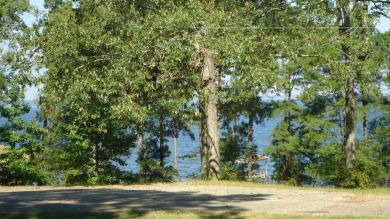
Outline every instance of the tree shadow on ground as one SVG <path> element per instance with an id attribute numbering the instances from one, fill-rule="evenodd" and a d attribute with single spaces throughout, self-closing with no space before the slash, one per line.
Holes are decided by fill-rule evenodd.
<path id="1" fill-rule="evenodd" d="M 73 212 L 79 212 L 76 216 L 84 212 L 89 213 L 80 218 L 89 218 L 93 219 L 108 218 L 118 218 L 117 212 L 125 212 L 136 217 L 141 217 L 149 212 L 156 211 L 185 211 L 198 212 L 198 216 L 205 219 L 222 218 L 240 218 L 236 212 L 249 210 L 238 204 L 243 202 L 248 203 L 265 200 L 268 194 L 236 194 L 220 195 L 204 194 L 196 192 L 169 192 L 150 190 L 140 190 L 95 188 L 91 189 L 85 188 L 79 189 L 61 189 L 26 191 L 6 192 L 0 193 L 0 214 L 6 215 L 10 218 L 21 218 L 23 213 L 36 213 L 37 218 L 50 218 L 50 212 L 63 212 L 64 218 L 76 218 L 69 215 Z M 19 217 L 12 217 L 11 212 L 19 212 Z M 207 212 L 215 212 L 217 211 L 222 213 L 208 215 Z"/>
<path id="2" fill-rule="evenodd" d="M 23 212 L 17 212 L 2 214 L 0 214 L 0 218 L 5 219 L 55 219 L 107 219 L 114 219 L 119 218 L 117 214 L 116 213 L 108 212 L 102 213 L 80 212 L 65 212 L 57 211 L 59 212 L 53 211 L 44 211 L 40 212 L 29 212 L 31 213 Z"/>
<path id="3" fill-rule="evenodd" d="M 168 212 L 168 214 L 166 213 L 162 216 L 150 211 L 131 211 L 118 213 L 108 212 L 103 213 L 89 212 L 61 212 L 46 211 L 44 212 L 32 212 L 30 213 L 22 212 L 16 213 L 18 212 L 0 214 L 1 219 L 59 219 L 116 219 L 129 218 L 133 219 L 140 218 L 189 218 L 212 219 L 244 219 L 240 212 L 236 211 L 214 212 L 194 212 L 189 214 L 188 212 L 180 213 Z"/>

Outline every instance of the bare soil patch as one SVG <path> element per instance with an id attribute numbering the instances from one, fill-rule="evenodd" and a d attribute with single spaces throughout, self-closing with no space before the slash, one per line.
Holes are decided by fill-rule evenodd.
<path id="1" fill-rule="evenodd" d="M 169 184 L 137 185 L 121 186 L 73 187 L 0 187 L 0 213 L 17 212 L 73 211 L 106 212 L 131 211 L 181 210 L 188 211 L 257 211 L 284 214 L 335 215 L 368 216 L 375 216 L 390 217 L 390 195 L 367 195 L 305 190 L 292 190 L 272 188 L 212 185 L 208 186 L 174 183 L 176 184 Z"/>

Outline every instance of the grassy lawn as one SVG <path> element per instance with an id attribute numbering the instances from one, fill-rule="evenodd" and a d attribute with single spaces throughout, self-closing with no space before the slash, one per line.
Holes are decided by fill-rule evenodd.
<path id="1" fill-rule="evenodd" d="M 132 211 L 128 212 L 106 213 L 77 212 L 55 212 L 33 213 L 18 213 L 0 214 L 0 218 L 5 219 L 25 219 L 49 219 L 53 218 L 58 219 L 66 219 L 70 218 L 75 219 L 123 219 L 128 218 L 151 219 L 169 219 L 173 218 L 194 219 L 217 219 L 221 218 L 232 219 L 255 219 L 259 218 L 266 219 L 299 219 L 304 218 L 310 219 L 314 218 L 327 219 L 333 218 L 340 219 L 359 219 L 384 218 L 382 217 L 364 217 L 342 216 L 325 216 L 303 215 L 290 215 L 274 214 L 250 211 L 236 212 L 204 212 L 182 211 Z"/>

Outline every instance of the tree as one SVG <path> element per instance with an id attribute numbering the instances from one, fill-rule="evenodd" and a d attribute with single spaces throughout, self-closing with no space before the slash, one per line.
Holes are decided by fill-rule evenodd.
<path id="1" fill-rule="evenodd" d="M 0 129 L 0 141 L 6 144 L 8 147 L 7 153 L 0 155 L 0 172 L 1 174 L 0 183 L 4 185 L 31 185 L 31 183 L 36 183 L 40 185 L 46 184 L 50 182 L 49 174 L 37 158 L 42 150 L 43 146 L 40 141 L 39 137 L 42 132 L 41 128 L 35 120 L 29 121 L 23 121 L 22 116 L 30 111 L 30 107 L 29 104 L 24 102 L 25 79 L 19 75 L 9 73 L 7 76 L 7 82 L 12 85 L 8 86 L 4 94 L 5 95 L 0 108 L 2 117 L 7 119 L 7 120 Z"/>
<path id="2" fill-rule="evenodd" d="M 347 168 L 352 169 L 354 167 L 356 144 L 356 135 L 355 94 L 356 82 L 360 82 L 362 95 L 363 113 L 363 128 L 365 138 L 367 138 L 366 106 L 367 104 L 367 80 L 364 79 L 369 65 L 370 49 L 370 28 L 371 24 L 370 22 L 369 5 L 370 1 L 366 0 L 358 2 L 346 1 L 336 1 L 337 19 L 341 40 L 341 46 L 343 54 L 343 63 L 345 64 L 348 74 L 346 75 L 345 114 L 345 136 L 346 164 Z M 388 3 L 372 1 L 374 5 L 372 8 L 372 14 L 382 14 L 386 8 Z M 353 39 L 358 39 L 363 48 L 358 48 L 351 46 L 354 44 Z M 356 31 L 355 26 L 362 26 L 362 31 Z"/>
<path id="3" fill-rule="evenodd" d="M 42 80 L 46 87 L 42 93 L 42 105 L 50 109 L 53 128 L 58 129 L 59 133 L 71 132 L 63 137 L 74 137 L 72 141 L 80 149 L 92 152 L 95 165 L 99 163 L 99 151 L 105 149 L 97 137 L 108 135 L 108 126 L 114 126 L 118 132 L 130 129 L 137 133 L 139 140 L 139 158 L 141 179 L 164 170 L 164 159 L 166 155 L 165 138 L 171 134 L 169 129 L 173 123 L 167 121 L 175 116 L 176 132 L 185 127 L 183 120 L 189 118 L 187 105 L 192 96 L 195 76 L 187 74 L 188 62 L 192 55 L 193 46 L 188 39 L 188 31 L 193 31 L 189 21 L 177 19 L 178 24 L 170 22 L 175 14 L 172 10 L 180 12 L 173 2 L 157 4 L 142 1 L 126 2 L 105 2 L 83 1 L 76 6 L 69 3 L 59 4 L 51 10 L 48 21 L 44 27 L 42 46 L 44 55 L 42 63 L 49 68 Z M 59 28 L 64 31 L 61 42 L 56 40 Z M 89 161 L 88 155 L 79 160 Z M 156 168 L 157 159 L 160 167 Z M 154 124 L 157 118 L 158 127 Z M 69 145 L 69 138 L 65 143 Z M 151 136 L 146 138 L 146 133 Z M 119 149 L 116 145 L 113 149 Z"/>
<path id="4" fill-rule="evenodd" d="M 30 51 L 45 74 L 40 80 L 43 85 L 40 100 L 44 121 L 45 133 L 40 135 L 48 146 L 46 151 L 53 151 L 62 167 L 52 167 L 56 171 L 66 168 L 66 180 L 70 183 L 91 183 L 120 182 L 122 173 L 112 162 L 124 164 L 123 156 L 127 156 L 138 140 L 139 177 L 141 181 L 172 181 L 175 170 L 165 160 L 168 154 L 167 137 L 174 137 L 176 159 L 178 133 L 188 130 L 188 124 L 198 123 L 200 130 L 201 175 L 203 179 L 221 179 L 221 162 L 234 163 L 241 155 L 246 157 L 246 178 L 251 181 L 252 161 L 255 150 L 253 127 L 271 114 L 274 106 L 262 100 L 260 94 L 269 93 L 283 95 L 285 100 L 278 104 L 283 120 L 273 132 L 273 145 L 268 149 L 276 164 L 275 180 L 296 184 L 313 183 L 322 177 L 338 186 L 368 185 L 367 179 L 382 171 L 379 167 L 372 172 L 365 171 L 379 159 L 376 152 L 368 153 L 370 146 L 368 110 L 383 100 L 371 97 L 380 95 L 381 67 L 375 66 L 381 52 L 371 42 L 373 15 L 383 13 L 386 4 L 377 1 L 372 10 L 368 10 L 369 1 L 221 1 L 138 1 L 97 1 L 87 0 L 73 1 L 47 0 L 49 14 L 34 26 L 35 32 L 30 35 L 35 44 Z M 357 141 L 356 136 L 360 108 L 365 141 Z M 220 147 L 220 120 L 227 132 Z M 293 97 L 299 90 L 301 106 Z M 343 161 L 346 168 L 333 169 Z M 354 161 L 355 152 L 360 160 Z"/>
<path id="5" fill-rule="evenodd" d="M 42 132 L 40 127 L 35 120 L 27 121 L 23 120 L 22 116 L 30 112 L 30 105 L 24 101 L 24 94 L 26 87 L 33 83 L 31 75 L 31 64 L 28 53 L 29 39 L 29 31 L 23 21 L 21 15 L 32 11 L 28 1 L 12 1 L 2 0 L 0 4 L 0 42 L 2 46 L 0 64 L 0 74 L 1 100 L 0 107 L 1 117 L 6 120 L 0 129 L 0 142 L 8 147 L 7 153 L 0 155 L 0 168 L 1 176 L 0 183 L 8 185 L 21 185 L 30 184 L 34 182 L 38 184 L 45 184 L 49 182 L 49 174 L 40 163 L 37 157 L 42 149 L 41 139 L 39 138 Z"/>
<path id="6" fill-rule="evenodd" d="M 29 11 L 32 8 L 27 0 L 17 0 L 13 1 L 9 0 L 2 0 L 0 3 L 0 15 L 1 21 L 0 26 L 1 30 L 0 35 L 0 42 L 3 42 L 3 40 L 8 40 L 12 38 L 17 33 L 14 31 L 20 30 L 25 27 L 25 25 L 22 19 L 21 15 L 25 12 Z"/>
<path id="7" fill-rule="evenodd" d="M 381 163 L 385 170 L 385 176 L 378 174 L 375 176 L 380 179 L 378 184 L 384 184 L 386 180 L 385 179 L 389 177 L 390 170 L 390 166 L 389 153 L 390 152 L 388 132 L 389 128 L 389 115 L 388 102 L 387 98 L 382 98 L 382 101 L 378 103 L 378 101 L 373 103 L 378 105 L 371 112 L 375 113 L 376 117 L 369 122 L 369 140 L 370 148 L 376 153 L 377 163 Z M 372 48 L 372 58 L 380 70 L 378 77 L 380 81 L 388 86 L 389 82 L 388 78 L 389 66 L 390 63 L 388 47 L 390 38 L 390 32 L 388 31 L 384 33 L 377 33 L 372 36 L 373 45 Z M 385 75 L 379 74 L 381 73 Z"/>
<path id="8" fill-rule="evenodd" d="M 26 26 L 21 18 L 21 14 L 30 10 L 30 6 L 28 0 L 14 0 L 16 1 L 8 0 L 2 0 L 0 3 L 0 46 L 1 44 L 0 52 L 1 56 L 0 63 L 3 67 L 0 70 L 0 87 L 3 92 L 6 86 L 5 74 L 6 74 L 4 67 L 8 61 L 6 55 L 3 51 L 3 49 L 7 49 L 7 45 L 11 47 L 16 43 L 15 40 L 17 31 L 23 30 Z"/>
<path id="9" fill-rule="evenodd" d="M 377 70 L 371 66 L 368 35 L 370 27 L 370 22 L 367 17 L 367 2 L 335 1 L 324 5 L 326 14 L 316 17 L 315 27 L 323 21 L 327 22 L 337 21 L 338 29 L 336 33 L 332 28 L 322 31 L 321 35 L 317 35 L 312 48 L 319 51 L 313 60 L 317 63 L 311 62 L 308 68 L 303 68 L 304 72 L 304 80 L 307 86 L 304 87 L 305 103 L 310 105 L 311 100 L 316 100 L 307 97 L 316 97 L 310 93 L 320 92 L 322 96 L 328 98 L 330 93 L 333 93 L 333 97 L 329 103 L 333 106 L 340 118 L 339 128 L 344 130 L 341 131 L 344 144 L 344 156 L 340 155 L 328 160 L 321 158 L 317 158 L 311 162 L 313 166 L 321 165 L 322 170 L 330 170 L 326 172 L 317 171 L 318 176 L 332 176 L 332 184 L 340 186 L 350 187 L 354 184 L 363 187 L 369 184 L 366 179 L 371 178 L 370 174 L 375 176 L 375 168 L 368 168 L 374 171 L 369 173 L 364 165 L 370 165 L 368 161 L 372 158 L 362 156 L 361 152 L 367 150 L 363 143 L 359 145 L 362 147 L 356 150 L 356 144 L 358 144 L 356 137 L 356 119 L 357 111 L 355 106 L 356 98 L 355 93 L 358 85 L 363 89 L 362 93 L 363 110 L 363 127 L 366 127 L 364 120 L 366 116 L 363 109 L 367 107 L 367 92 L 372 92 L 376 89 L 367 90 L 368 87 L 373 88 L 374 80 L 368 80 Z M 329 144 L 318 144 L 318 151 L 327 151 L 331 153 L 339 143 L 330 141 Z M 332 167 L 328 169 L 327 167 L 335 163 L 339 164 L 340 159 L 345 159 L 345 168 L 338 168 L 337 171 Z M 337 104 L 344 99 L 344 114 L 336 109 L 341 105 Z M 358 166 L 354 168 L 355 153 L 359 153 L 360 160 L 356 161 Z M 300 139 L 304 140 L 308 133 L 299 132 L 306 135 L 299 136 Z M 324 122 L 333 116 L 328 115 L 329 118 L 322 117 Z M 342 53 L 342 60 L 338 59 Z M 305 120 L 310 117 L 306 114 Z M 311 123 L 304 123 L 307 126 Z M 337 147 L 337 152 L 340 152 Z"/>
<path id="10" fill-rule="evenodd" d="M 294 100 L 293 93 L 297 94 L 301 90 L 311 86 L 310 82 L 310 75 L 315 68 L 313 59 L 318 56 L 318 49 L 316 45 L 322 38 L 316 28 L 327 23 L 328 18 L 324 13 L 324 5 L 318 2 L 302 1 L 277 1 L 269 6 L 278 12 L 271 14 L 267 14 L 267 25 L 276 27 L 268 32 L 279 37 L 280 41 L 274 43 L 274 52 L 277 76 L 275 76 L 274 83 L 276 88 L 274 92 L 281 96 L 284 96 L 284 100 L 278 104 L 277 110 L 277 116 L 283 117 L 283 121 L 280 122 L 272 134 L 272 145 L 266 149 L 266 153 L 270 153 L 275 163 L 275 169 L 273 177 L 276 181 L 294 184 L 301 184 L 304 178 L 304 165 L 302 165 L 302 161 L 306 155 L 301 154 L 302 148 L 301 141 L 303 137 L 300 134 L 303 124 L 304 108 Z"/>
<path id="11" fill-rule="evenodd" d="M 216 69 L 213 76 L 207 78 L 205 85 L 210 85 L 210 80 L 212 81 L 211 86 L 219 85 L 219 89 L 213 87 L 211 91 L 206 90 L 206 93 L 200 93 L 200 99 L 204 94 L 208 100 L 214 101 L 214 93 L 218 90 L 217 94 L 220 99 L 219 104 L 232 107 L 234 111 L 228 113 L 233 122 L 240 118 L 240 113 L 246 113 L 250 120 L 248 127 L 248 151 L 247 155 L 249 167 L 248 174 L 251 175 L 251 161 L 253 134 L 253 124 L 257 116 L 262 113 L 253 112 L 258 108 L 254 108 L 250 105 L 245 107 L 252 107 L 253 111 L 249 110 L 237 111 L 240 107 L 232 106 L 232 104 L 245 104 L 247 100 L 258 103 L 257 92 L 267 90 L 267 85 L 262 84 L 265 80 L 265 73 L 261 72 L 266 64 L 259 57 L 264 54 L 259 53 L 263 47 L 261 38 L 262 34 L 256 28 L 258 24 L 257 21 L 259 14 L 265 13 L 258 6 L 257 1 L 232 1 L 228 2 L 222 1 L 216 1 L 215 4 L 209 3 L 204 17 L 210 19 L 204 21 L 200 31 L 202 37 L 199 37 L 199 48 L 203 49 L 203 60 L 206 64 L 205 58 L 211 62 L 209 53 L 213 54 L 213 61 Z M 202 174 L 203 178 L 218 178 L 218 173 L 211 175 L 207 165 L 210 165 L 210 161 L 216 159 L 213 157 L 219 157 L 219 149 L 213 150 L 216 154 L 208 155 L 213 146 L 208 143 L 214 142 L 220 137 L 215 136 L 214 140 L 207 139 L 207 132 L 219 133 L 219 118 L 214 120 L 213 129 L 206 120 L 212 118 L 206 112 L 200 120 L 204 121 L 201 125 L 201 146 L 202 164 Z M 226 74 L 230 74 L 231 85 L 242 80 L 241 87 L 227 86 L 225 90 L 220 88 Z M 205 112 L 210 105 L 203 103 L 201 98 L 201 109 Z M 230 89 L 238 89 L 238 93 L 232 92 L 226 92 Z M 238 103 L 241 97 L 245 97 L 245 103 Z M 244 94 L 239 93 L 244 90 L 249 92 Z M 213 39 L 220 39 L 214 43 Z M 214 165 L 212 169 L 218 169 Z M 223 20 L 218 20 L 222 18 L 226 18 Z M 215 114 L 211 116 L 215 118 Z"/>
<path id="12" fill-rule="evenodd" d="M 45 111 L 50 112 L 51 123 L 48 128 L 47 145 L 52 148 L 61 148 L 56 155 L 59 163 L 64 164 L 59 168 L 65 168 L 65 183 L 82 184 L 113 183 L 121 181 L 120 170 L 111 162 L 115 162 L 120 165 L 125 165 L 124 158 L 130 154 L 129 149 L 134 146 L 135 139 L 131 124 L 119 123 L 113 115 L 121 89 L 109 82 L 115 79 L 115 66 L 119 51 L 117 45 L 111 42 L 115 41 L 120 42 L 123 36 L 121 31 L 113 27 L 121 28 L 122 21 L 118 19 L 119 15 L 115 11 L 109 10 L 109 4 L 98 4 L 88 1 L 83 1 L 79 6 L 75 7 L 70 3 L 63 4 L 62 6 L 52 10 L 46 22 L 42 33 L 36 32 L 42 57 L 37 57 L 41 64 L 48 69 L 42 79 L 45 86 L 41 93 L 41 105 Z M 64 32 L 58 32 L 59 28 Z"/>

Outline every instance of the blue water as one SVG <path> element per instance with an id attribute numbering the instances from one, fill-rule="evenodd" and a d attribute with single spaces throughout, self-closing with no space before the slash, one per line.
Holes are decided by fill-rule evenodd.
<path id="1" fill-rule="evenodd" d="M 190 136 L 181 134 L 178 139 L 178 156 L 180 157 L 195 152 L 197 153 L 197 157 L 185 160 L 181 159 L 178 159 L 179 180 L 185 181 L 191 179 L 187 176 L 191 174 L 196 175 L 200 175 L 201 163 L 199 153 L 199 128 L 195 126 L 190 130 L 196 138 L 192 141 Z M 254 143 L 257 147 L 257 154 L 263 154 L 264 149 L 271 144 L 271 133 L 278 123 L 282 121 L 282 117 L 266 119 L 263 123 L 254 126 Z M 130 157 L 126 158 L 127 165 L 119 168 L 123 170 L 131 171 L 136 173 L 139 172 L 139 166 L 137 162 L 138 148 L 133 148 Z M 22 116 L 22 117 L 26 122 L 36 117 L 39 110 L 35 105 L 33 101 L 29 101 L 32 110 L 29 113 Z M 167 144 L 171 153 L 169 157 L 165 159 L 167 165 L 174 165 L 173 143 L 173 139 L 169 137 Z M 268 179 L 270 179 L 274 169 L 272 160 L 268 160 Z M 357 138 L 362 140 L 361 123 L 357 123 Z M 370 117 L 369 120 L 371 120 L 379 114 L 374 110 L 369 113 Z M 7 120 L 3 118 L 0 118 L 0 124 L 4 124 Z M 265 162 L 259 162 L 261 169 L 264 169 Z"/>
<path id="2" fill-rule="evenodd" d="M 190 179 L 187 177 L 191 174 L 198 175 L 200 174 L 201 164 L 199 152 L 199 128 L 195 126 L 191 130 L 195 137 L 195 140 L 191 140 L 190 136 L 181 134 L 178 139 L 178 157 L 183 156 L 195 152 L 198 154 L 197 157 L 184 160 L 182 159 L 178 159 L 179 180 L 185 181 Z M 271 132 L 282 119 L 283 118 L 272 118 L 265 120 L 262 124 L 254 125 L 254 143 L 257 147 L 257 154 L 263 154 L 264 148 L 270 145 L 271 139 Z M 126 159 L 127 165 L 120 168 L 123 170 L 131 171 L 135 172 L 139 172 L 139 166 L 137 162 L 136 162 L 138 154 L 138 148 L 133 148 L 132 151 L 131 156 Z M 33 101 L 30 101 L 31 109 L 29 113 L 22 116 L 25 121 L 28 121 L 35 118 L 40 109 L 36 107 Z M 166 164 L 174 166 L 173 142 L 173 138 L 168 138 L 167 144 L 171 153 L 169 157 L 166 158 Z M 270 176 L 274 169 L 272 159 L 268 163 L 268 175 Z M 6 123 L 6 119 L 2 118 L 0 120 L 0 124 Z M 263 170 L 265 162 L 259 162 Z"/>
<path id="3" fill-rule="evenodd" d="M 283 118 L 270 118 L 272 119 L 265 120 L 263 124 L 257 125 L 254 126 L 254 144 L 258 146 L 257 150 L 257 154 L 263 154 L 264 148 L 270 145 L 271 139 L 271 132 L 282 119 Z M 187 177 L 191 174 L 199 175 L 201 170 L 201 164 L 200 157 L 199 153 L 197 154 L 199 155 L 195 158 L 183 160 L 184 159 L 178 159 L 178 166 L 179 180 L 185 181 L 190 179 Z M 199 152 L 199 136 L 199 131 L 198 127 L 195 127 L 191 130 L 195 137 L 194 141 L 191 140 L 190 136 L 186 135 L 180 135 L 177 142 L 178 146 L 178 157 L 183 156 L 193 152 Z M 138 147 L 132 150 L 132 154 L 127 160 L 128 165 L 120 169 L 129 171 L 139 172 L 139 167 L 136 161 L 138 152 Z M 167 165 L 174 165 L 173 143 L 173 139 L 169 138 L 167 144 L 171 152 L 170 156 L 166 159 Z M 274 169 L 272 160 L 268 162 L 268 170 L 269 180 Z M 259 168 L 264 169 L 265 162 L 258 162 L 262 166 Z"/>

